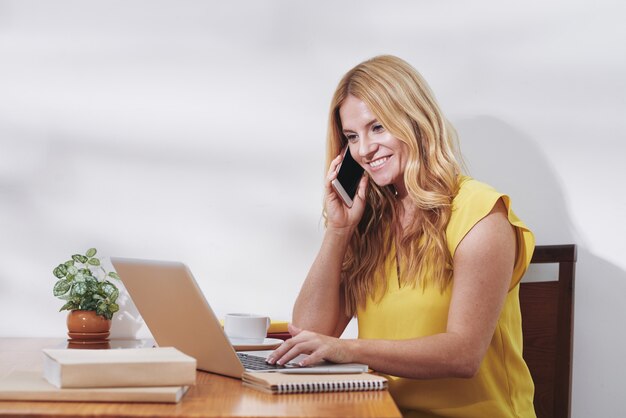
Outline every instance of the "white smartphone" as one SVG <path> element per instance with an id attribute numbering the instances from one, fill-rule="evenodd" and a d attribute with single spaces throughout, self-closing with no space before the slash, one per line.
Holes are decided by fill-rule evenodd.
<path id="1" fill-rule="evenodd" d="M 352 157 L 348 147 L 346 147 L 342 161 L 340 164 L 339 171 L 336 179 L 330 182 L 334 189 L 348 207 L 352 207 L 354 197 L 357 191 L 360 180 L 363 174 L 364 170 Z"/>

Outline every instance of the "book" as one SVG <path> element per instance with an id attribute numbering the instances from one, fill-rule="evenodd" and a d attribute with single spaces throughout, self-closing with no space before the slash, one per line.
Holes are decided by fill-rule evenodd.
<path id="1" fill-rule="evenodd" d="M 44 359 L 43 375 L 47 381 L 59 388 L 131 387 L 146 386 L 183 386 L 195 384 L 196 374 L 196 360 L 173 347 L 161 347 L 157 348 L 113 349 L 43 349 Z"/>
<path id="2" fill-rule="evenodd" d="M 387 378 L 369 373 L 345 374 L 294 374 L 272 373 L 244 372 L 242 379 L 245 386 L 268 393 L 277 394 L 334 392 L 357 391 L 383 390 L 387 388 Z"/>
<path id="3" fill-rule="evenodd" d="M 285 340 L 292 338 L 291 334 L 287 332 L 273 332 L 267 334 L 267 338 L 271 338 Z"/>
<path id="4" fill-rule="evenodd" d="M 100 388 L 60 389 L 50 383 L 43 378 L 40 371 L 32 371 L 14 370 L 7 376 L 0 379 L 0 400 L 25 401 L 70 401 L 93 402 L 139 402 L 162 403 L 178 403 L 187 391 L 187 386 L 156 387 Z"/>
<path id="5" fill-rule="evenodd" d="M 277 333 L 287 333 L 288 335 L 288 326 L 289 322 L 285 321 L 271 320 L 270 325 L 268 329 L 268 334 Z"/>

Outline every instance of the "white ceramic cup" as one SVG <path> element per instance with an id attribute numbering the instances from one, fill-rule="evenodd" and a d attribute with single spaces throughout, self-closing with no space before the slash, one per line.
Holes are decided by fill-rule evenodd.
<path id="1" fill-rule="evenodd" d="M 262 340 L 265 339 L 270 325 L 270 318 L 267 316 L 245 313 L 230 313 L 225 315 L 224 326 L 224 331 L 229 338 Z"/>

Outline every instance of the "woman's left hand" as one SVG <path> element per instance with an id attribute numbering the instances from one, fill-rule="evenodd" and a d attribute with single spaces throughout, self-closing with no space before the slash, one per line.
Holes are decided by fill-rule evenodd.
<path id="1" fill-rule="evenodd" d="M 268 363 L 283 365 L 287 363 L 300 354 L 309 354 L 307 358 L 298 363 L 301 366 L 309 366 L 324 360 L 336 363 L 348 363 L 353 362 L 351 355 L 349 344 L 349 340 L 343 340 L 309 331 L 303 330 L 289 323 L 289 331 L 293 338 L 286 341 L 268 357 Z"/>

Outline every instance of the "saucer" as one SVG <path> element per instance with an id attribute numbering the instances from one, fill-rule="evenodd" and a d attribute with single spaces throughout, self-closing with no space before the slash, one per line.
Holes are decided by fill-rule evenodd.
<path id="1" fill-rule="evenodd" d="M 228 338 L 236 351 L 244 351 L 265 350 L 269 350 L 274 349 L 281 345 L 284 341 L 280 339 L 271 338 L 259 339 Z"/>

